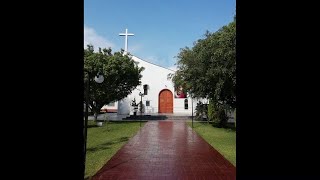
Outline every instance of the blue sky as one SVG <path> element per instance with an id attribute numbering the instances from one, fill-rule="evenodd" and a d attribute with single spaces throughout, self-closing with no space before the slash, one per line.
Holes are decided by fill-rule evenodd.
<path id="1" fill-rule="evenodd" d="M 127 27 L 129 33 L 135 34 L 128 37 L 128 51 L 132 54 L 147 61 L 166 67 L 174 69 L 174 65 L 177 59 L 175 57 L 184 46 L 192 47 L 194 42 L 199 39 L 204 37 L 206 30 L 213 32 L 232 21 L 236 11 L 236 0 L 139 0 L 84 0 L 84 46 L 89 43 L 95 46 L 95 50 L 99 47 L 111 47 L 114 52 L 124 48 L 125 36 L 119 36 L 119 33 L 124 33 Z"/>

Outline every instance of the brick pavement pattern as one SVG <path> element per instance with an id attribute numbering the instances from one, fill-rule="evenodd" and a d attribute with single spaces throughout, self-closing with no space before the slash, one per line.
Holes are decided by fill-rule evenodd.
<path id="1" fill-rule="evenodd" d="M 92 178 L 92 180 L 119 179 L 126 179 L 149 180 L 157 179 L 161 180 L 172 179 L 172 180 L 181 179 L 185 180 L 192 179 L 234 180 L 236 179 L 236 168 L 211 146 L 188 126 L 185 121 L 148 121 L 142 129 L 108 161 Z"/>

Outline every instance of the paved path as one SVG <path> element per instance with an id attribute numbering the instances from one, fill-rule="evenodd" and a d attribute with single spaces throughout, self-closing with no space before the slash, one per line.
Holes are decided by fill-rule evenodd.
<path id="1" fill-rule="evenodd" d="M 183 121 L 150 121 L 125 145 L 124 145 L 92 179 L 94 180 L 113 179 L 136 179 L 141 180 L 164 179 L 203 179 L 226 180 L 236 180 L 236 171 L 235 167 L 198 135 Z"/>

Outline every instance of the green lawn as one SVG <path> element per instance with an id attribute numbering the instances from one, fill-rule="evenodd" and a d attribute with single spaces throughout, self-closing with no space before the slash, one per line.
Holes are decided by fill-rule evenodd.
<path id="1" fill-rule="evenodd" d="M 203 138 L 212 146 L 218 151 L 235 166 L 236 166 L 236 132 L 232 130 L 228 129 L 218 128 L 213 127 L 212 124 L 209 124 L 205 122 L 195 122 L 193 123 L 194 127 L 193 129 Z M 190 127 L 192 126 L 192 122 L 187 122 Z"/>
<path id="2" fill-rule="evenodd" d="M 101 127 L 96 127 L 94 122 L 89 121 L 88 127 L 87 142 L 86 168 L 85 173 L 85 180 L 92 176 L 109 160 L 110 160 L 113 155 L 132 137 L 137 133 L 140 127 L 139 122 L 109 122 L 108 129 L 106 123 Z M 146 123 L 142 122 L 141 127 Z"/>

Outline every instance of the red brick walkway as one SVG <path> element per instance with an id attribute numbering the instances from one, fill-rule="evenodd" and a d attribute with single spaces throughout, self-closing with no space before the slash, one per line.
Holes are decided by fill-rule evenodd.
<path id="1" fill-rule="evenodd" d="M 92 180 L 115 179 L 144 179 L 148 180 L 157 179 L 202 179 L 225 180 L 236 180 L 236 171 L 235 167 L 205 141 L 200 137 L 183 121 L 149 121 L 139 132 L 110 159 L 106 165 L 102 168 L 93 176 Z"/>

